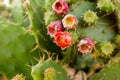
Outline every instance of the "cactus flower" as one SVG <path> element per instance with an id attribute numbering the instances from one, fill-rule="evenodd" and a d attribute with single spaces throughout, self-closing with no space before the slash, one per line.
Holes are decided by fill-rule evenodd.
<path id="1" fill-rule="evenodd" d="M 82 53 L 82 54 L 86 54 L 92 51 L 94 47 L 94 44 L 90 38 L 84 38 L 80 40 L 77 46 L 78 47 L 78 51 Z"/>
<path id="2" fill-rule="evenodd" d="M 76 17 L 70 14 L 69 14 L 65 16 L 62 21 L 63 25 L 63 27 L 67 29 L 67 30 L 72 29 L 74 29 L 75 30 L 78 24 L 78 21 Z"/>
<path id="3" fill-rule="evenodd" d="M 69 46 L 72 45 L 73 39 L 72 40 L 72 35 L 70 33 L 66 32 L 59 32 L 55 34 L 54 38 L 54 42 L 55 42 L 57 46 L 62 47 L 60 48 L 64 49 Z"/>
<path id="4" fill-rule="evenodd" d="M 63 31 L 63 27 L 61 21 L 59 20 L 57 21 L 51 22 L 47 27 L 47 31 L 51 38 L 53 38 L 55 34 L 56 33 L 60 31 Z"/>
<path id="5" fill-rule="evenodd" d="M 53 3 L 52 7 L 54 12 L 59 15 L 61 16 L 65 15 L 68 11 L 68 4 L 64 1 L 66 0 L 57 0 Z"/>

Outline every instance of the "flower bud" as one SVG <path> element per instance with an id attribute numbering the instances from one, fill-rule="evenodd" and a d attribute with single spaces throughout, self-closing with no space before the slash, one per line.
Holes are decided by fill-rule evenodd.
<path id="1" fill-rule="evenodd" d="M 78 47 L 78 51 L 82 53 L 82 54 L 86 54 L 91 52 L 93 50 L 94 46 L 94 44 L 91 39 L 86 37 L 86 38 L 81 39 L 78 44 L 77 47 Z"/>
<path id="2" fill-rule="evenodd" d="M 51 22 L 47 27 L 47 31 L 51 38 L 53 38 L 55 34 L 56 33 L 60 31 L 63 31 L 63 27 L 61 21 L 59 20 L 57 21 Z"/>
<path id="3" fill-rule="evenodd" d="M 61 15 L 59 16 L 64 16 L 68 11 L 68 4 L 64 1 L 66 0 L 56 0 L 53 4 L 52 6 L 53 10 L 55 13 L 56 14 Z"/>

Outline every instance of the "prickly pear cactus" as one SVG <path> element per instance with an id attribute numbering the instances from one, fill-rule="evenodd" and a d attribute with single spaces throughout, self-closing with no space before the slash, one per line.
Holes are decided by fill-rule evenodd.
<path id="1" fill-rule="evenodd" d="M 22 74 L 26 76 L 30 76 L 30 69 L 27 65 L 31 64 L 31 61 L 33 61 L 33 56 L 35 56 L 35 54 L 31 54 L 30 52 L 34 47 L 34 37 L 29 33 L 25 33 L 25 32 L 22 28 L 22 27 L 11 24 L 3 23 L 1 24 L 0 25 L 0 38 L 1 36 L 0 42 L 1 46 L 0 44 L 0 74 L 4 76 L 8 77 L 8 79 L 12 78 L 14 76 L 19 73 L 20 74 Z M 31 79 L 31 77 L 26 78 L 29 79 Z"/>
<path id="2" fill-rule="evenodd" d="M 98 71 L 99 74 L 99 72 L 109 61 L 109 60 L 117 54 L 119 50 L 119 36 L 115 36 L 119 34 L 119 8 L 119 1 L 115 0 L 96 0 L 98 1 L 90 0 L 33 0 L 27 0 L 24 2 L 24 6 L 27 10 L 30 21 L 30 28 L 34 36 L 37 43 L 37 48 L 41 51 L 41 55 L 45 55 L 43 51 L 48 51 L 50 54 L 54 53 L 54 55 L 58 55 L 59 60 L 64 63 L 69 65 L 69 66 L 74 68 L 77 72 L 83 70 L 86 74 L 88 79 L 92 76 Z M 51 61 L 45 60 L 47 61 L 40 62 L 32 68 L 32 76 L 34 80 L 56 80 L 55 75 L 58 76 L 58 75 L 54 73 L 57 73 L 57 65 L 51 65 L 55 62 Z M 59 78 L 59 79 L 64 80 L 64 79 Z"/>
<path id="3" fill-rule="evenodd" d="M 31 73 L 34 80 L 68 80 L 66 72 L 64 70 L 60 64 L 50 59 L 49 59 L 45 61 L 41 60 L 40 61 L 37 65 L 33 66 L 32 69 Z"/>
<path id="4" fill-rule="evenodd" d="M 86 80 L 99 80 L 103 79 L 107 80 L 120 79 L 120 78 L 117 74 L 119 73 L 119 59 L 115 55 L 119 55 L 120 45 L 120 33 L 119 35 L 120 29 L 120 1 L 118 0 L 62 0 L 25 0 L 23 3 L 24 10 L 29 19 L 29 22 L 26 27 L 24 27 L 25 31 L 19 26 L 23 26 L 23 19 L 23 10 L 20 6 L 16 7 L 18 5 L 12 6 L 17 8 L 12 10 L 13 15 L 13 21 L 17 23 L 16 25 L 6 24 L 0 24 L 0 38 L 1 36 L 0 43 L 1 43 L 0 50 L 0 71 L 2 75 L 8 76 L 12 77 L 19 73 L 20 75 L 22 72 L 26 79 L 31 80 L 32 75 L 33 80 L 80 80 L 82 75 L 82 79 Z M 74 73 L 66 73 L 69 69 L 64 69 L 61 64 L 67 64 L 70 68 L 74 69 Z M 25 64 L 30 64 L 31 59 L 34 62 L 31 66 L 31 76 L 30 75 L 30 69 L 22 66 Z M 35 63 L 32 59 L 34 58 L 40 62 L 35 65 Z M 57 55 L 60 63 L 54 61 Z M 22 13 L 18 16 L 19 11 L 17 12 L 18 7 Z M 48 54 L 52 56 L 52 59 L 46 56 Z M 45 56 L 44 60 L 40 58 L 41 56 Z M 115 71 L 115 76 L 110 73 Z M 10 73 L 12 69 L 16 73 Z M 117 59 L 118 62 L 114 63 Z M 112 78 L 107 77 L 110 75 Z M 9 25 L 12 28 L 8 28 Z M 31 52 L 34 54 L 29 54 Z M 73 74 L 72 76 L 68 74 Z M 107 73 L 104 75 L 102 74 Z M 114 59 L 114 61 L 111 60 Z M 6 65 L 7 62 L 7 67 Z"/>
<path id="5" fill-rule="evenodd" d="M 96 76 L 94 76 L 89 80 L 109 80 L 107 79 L 112 80 L 119 80 L 120 79 L 119 75 L 119 71 L 120 63 L 119 65 L 120 61 L 120 53 L 119 53 L 115 56 L 116 57 L 109 61 L 109 63 L 98 73 L 94 75 Z M 114 76 L 113 77 L 113 75 L 114 75 Z"/>

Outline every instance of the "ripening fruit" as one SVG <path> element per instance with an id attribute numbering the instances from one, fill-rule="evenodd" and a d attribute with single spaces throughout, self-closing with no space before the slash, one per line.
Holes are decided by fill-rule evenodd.
<path id="1" fill-rule="evenodd" d="M 75 30 L 78 24 L 78 20 L 77 19 L 74 15 L 69 14 L 65 16 L 62 21 L 63 25 L 64 28 L 68 30 L 71 29 Z"/>
<path id="2" fill-rule="evenodd" d="M 53 4 L 52 6 L 53 10 L 55 13 L 56 14 L 61 15 L 59 16 L 64 16 L 68 11 L 68 4 L 64 1 L 66 0 L 56 0 Z"/>
<path id="3" fill-rule="evenodd" d="M 83 16 L 83 20 L 86 24 L 90 26 L 90 25 L 95 24 L 96 20 L 97 22 L 98 17 L 96 13 L 97 12 L 94 12 L 90 10 L 89 10 L 85 12 Z"/>
<path id="4" fill-rule="evenodd" d="M 115 7 L 112 1 L 110 0 L 98 0 L 97 4 L 97 8 L 98 8 L 103 11 L 108 12 L 114 11 Z"/>
<path id="5" fill-rule="evenodd" d="M 82 54 L 86 54 L 91 52 L 93 50 L 94 46 L 94 45 L 93 41 L 89 38 L 85 37 L 86 38 L 81 39 L 78 44 L 77 47 L 78 47 L 78 51 L 82 53 Z"/>
<path id="6" fill-rule="evenodd" d="M 51 22 L 47 27 L 47 31 L 51 38 L 53 38 L 55 34 L 56 33 L 60 31 L 63 31 L 63 27 L 61 21 L 59 20 L 57 21 Z"/>
<path id="7" fill-rule="evenodd" d="M 115 45 L 111 44 L 111 42 L 102 42 L 98 44 L 97 47 L 98 50 L 101 55 L 103 55 L 110 56 L 108 55 L 112 54 L 112 52 L 113 52 L 115 47 L 113 46 Z"/>
<path id="8" fill-rule="evenodd" d="M 73 41 L 72 35 L 70 33 L 66 32 L 59 32 L 55 34 L 54 38 L 54 42 L 55 42 L 57 46 L 62 47 L 60 48 L 64 49 L 69 46 L 72 45 Z"/>

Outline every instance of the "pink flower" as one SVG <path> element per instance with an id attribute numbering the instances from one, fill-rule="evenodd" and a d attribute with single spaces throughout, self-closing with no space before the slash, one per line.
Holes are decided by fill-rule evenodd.
<path id="1" fill-rule="evenodd" d="M 67 30 L 71 29 L 75 30 L 78 24 L 78 20 L 77 19 L 74 15 L 69 14 L 65 16 L 62 21 L 63 25 L 63 27 L 67 29 Z"/>
<path id="2" fill-rule="evenodd" d="M 64 49 L 69 46 L 72 45 L 73 39 L 72 40 L 72 35 L 70 33 L 66 32 L 59 32 L 55 34 L 54 38 L 54 42 L 55 42 L 57 46 L 62 47 L 60 48 Z"/>
<path id="3" fill-rule="evenodd" d="M 53 3 L 52 7 L 54 12 L 59 15 L 61 16 L 65 15 L 68 11 L 68 4 L 64 1 L 66 0 L 57 0 Z"/>
<path id="4" fill-rule="evenodd" d="M 47 31 L 51 38 L 53 38 L 55 34 L 56 33 L 60 31 L 63 31 L 63 27 L 61 21 L 59 20 L 57 21 L 51 22 L 47 27 Z"/>
<path id="5" fill-rule="evenodd" d="M 94 47 L 94 44 L 91 39 L 86 37 L 87 38 L 84 38 L 80 40 L 78 46 L 77 44 L 78 50 L 78 51 L 82 53 L 82 54 L 86 54 L 92 51 Z"/>

